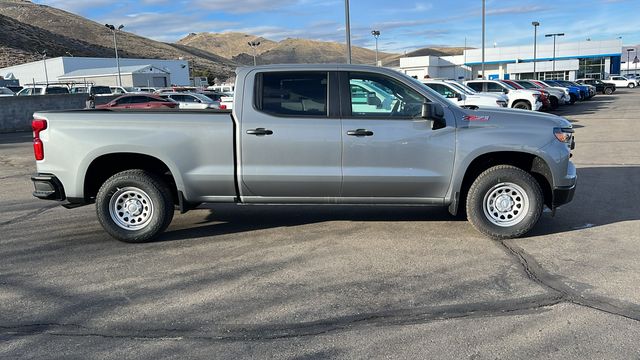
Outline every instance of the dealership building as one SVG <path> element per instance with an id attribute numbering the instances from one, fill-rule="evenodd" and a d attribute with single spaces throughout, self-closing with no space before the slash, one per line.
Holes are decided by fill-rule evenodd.
<path id="1" fill-rule="evenodd" d="M 485 58 L 484 65 L 485 77 L 489 79 L 529 79 L 534 78 L 534 59 L 535 57 L 535 72 L 538 79 L 545 80 L 559 79 L 570 80 L 586 77 L 603 79 L 613 74 L 620 74 L 621 70 L 622 40 L 587 41 L 564 43 L 558 40 L 554 46 L 551 40 L 546 40 L 542 43 L 538 42 L 534 57 L 534 48 L 533 44 L 523 46 L 497 47 L 485 48 Z M 420 79 L 426 78 L 467 79 L 482 77 L 482 49 L 468 49 L 461 55 L 440 57 L 436 56 L 425 56 L 400 58 L 400 65 L 397 70 Z"/>
<path id="2" fill-rule="evenodd" d="M 114 58 L 64 57 L 57 57 L 0 69 L 0 77 L 10 76 L 19 81 L 21 85 L 36 83 L 69 82 L 93 83 L 97 85 L 118 85 L 118 75 L 122 78 L 122 86 L 148 87 L 146 86 L 161 87 L 172 85 L 190 85 L 188 60 L 168 60 L 120 58 L 120 74 Z"/>

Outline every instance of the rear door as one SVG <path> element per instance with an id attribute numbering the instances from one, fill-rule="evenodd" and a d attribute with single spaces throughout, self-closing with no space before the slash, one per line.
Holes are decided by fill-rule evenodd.
<path id="1" fill-rule="evenodd" d="M 447 125 L 436 130 L 432 129 L 429 121 L 421 117 L 422 102 L 431 101 L 408 84 L 383 74 L 363 72 L 340 72 L 342 94 L 354 93 L 347 91 L 353 84 L 366 84 L 380 98 L 392 98 L 390 102 L 382 103 L 373 110 L 361 109 L 355 97 L 342 97 L 343 118 L 342 123 L 343 155 L 342 164 L 343 173 L 342 201 L 360 203 L 372 202 L 381 203 L 405 203 L 409 202 L 430 203 L 441 201 L 448 189 L 452 173 L 455 147 L 455 121 L 451 112 L 445 107 Z"/>
<path id="2" fill-rule="evenodd" d="M 266 71 L 247 78 L 244 88 L 239 132 L 241 165 L 241 194 L 244 202 L 309 202 L 332 203 L 339 195 L 342 178 L 341 167 L 341 127 L 337 101 L 331 88 L 337 88 L 336 72 L 327 71 Z"/>

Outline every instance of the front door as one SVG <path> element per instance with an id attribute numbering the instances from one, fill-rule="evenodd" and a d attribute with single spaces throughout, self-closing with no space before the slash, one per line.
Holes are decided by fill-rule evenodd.
<path id="1" fill-rule="evenodd" d="M 436 202 L 445 196 L 450 182 L 455 154 L 455 127 L 451 112 L 446 108 L 447 123 L 445 127 L 433 130 L 429 121 L 421 117 L 422 102 L 429 100 L 408 85 L 385 75 L 374 73 L 341 73 L 342 89 L 351 88 L 352 98 L 343 103 L 342 137 L 343 141 L 343 186 L 341 195 L 343 202 L 377 202 L 381 203 Z M 363 88 L 370 93 L 369 97 L 380 99 L 363 104 L 361 99 L 355 97 L 359 92 L 352 89 Z"/>
<path id="2" fill-rule="evenodd" d="M 327 203 L 334 202 L 339 195 L 342 178 L 341 161 L 341 130 L 338 106 L 330 108 L 330 86 L 337 87 L 332 81 L 337 74 L 325 71 L 306 71 L 302 72 L 265 72 L 257 74 L 244 89 L 243 99 L 255 99 L 253 104 L 246 102 L 242 108 L 240 135 L 241 144 L 241 193 L 244 202 L 314 202 Z"/>

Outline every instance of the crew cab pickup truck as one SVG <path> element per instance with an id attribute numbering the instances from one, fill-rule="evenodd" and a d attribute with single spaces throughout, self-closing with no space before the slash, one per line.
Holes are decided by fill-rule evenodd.
<path id="1" fill-rule="evenodd" d="M 68 208 L 95 202 L 99 222 L 110 235 L 124 242 L 151 241 L 167 228 L 177 207 L 182 213 L 202 203 L 275 204 L 393 204 L 447 206 L 453 215 L 464 210 L 473 227 L 495 240 L 522 236 L 534 227 L 545 205 L 553 209 L 572 200 L 576 184 L 576 170 L 569 157 L 574 143 L 571 122 L 554 115 L 500 108 L 476 110 L 460 108 L 416 80 L 393 70 L 364 65 L 273 65 L 238 69 L 234 110 L 87 110 L 35 113 L 33 123 L 37 175 L 32 176 L 36 198 L 63 201 Z"/>

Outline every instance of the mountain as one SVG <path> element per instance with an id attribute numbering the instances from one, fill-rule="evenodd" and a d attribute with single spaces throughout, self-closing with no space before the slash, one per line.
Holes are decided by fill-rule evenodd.
<path id="1" fill-rule="evenodd" d="M 248 65 L 253 63 L 253 55 L 251 47 L 247 43 L 251 41 L 259 41 L 260 45 L 256 47 L 257 63 L 262 64 L 285 63 L 340 63 L 345 62 L 345 45 L 341 43 L 289 38 L 278 42 L 260 37 L 239 33 L 224 33 L 220 34 L 212 33 L 193 33 L 177 42 L 178 44 L 187 45 L 220 55 L 239 63 Z M 375 64 L 375 50 L 352 46 L 352 59 L 353 63 L 370 64 Z M 386 64 L 386 58 L 395 58 L 395 54 L 379 52 L 379 58 Z"/>
<path id="2" fill-rule="evenodd" d="M 46 51 L 48 57 L 69 56 L 114 57 L 112 33 L 103 25 L 74 14 L 51 7 L 32 3 L 25 0 L 0 0 L 0 67 L 8 66 L 41 59 L 39 52 Z M 226 78 L 232 74 L 237 64 L 231 60 L 187 45 L 163 43 L 129 33 L 121 30 L 118 34 L 118 45 L 120 56 L 125 57 L 169 59 L 183 58 L 189 60 L 196 72 L 208 74 L 213 77 Z"/>

